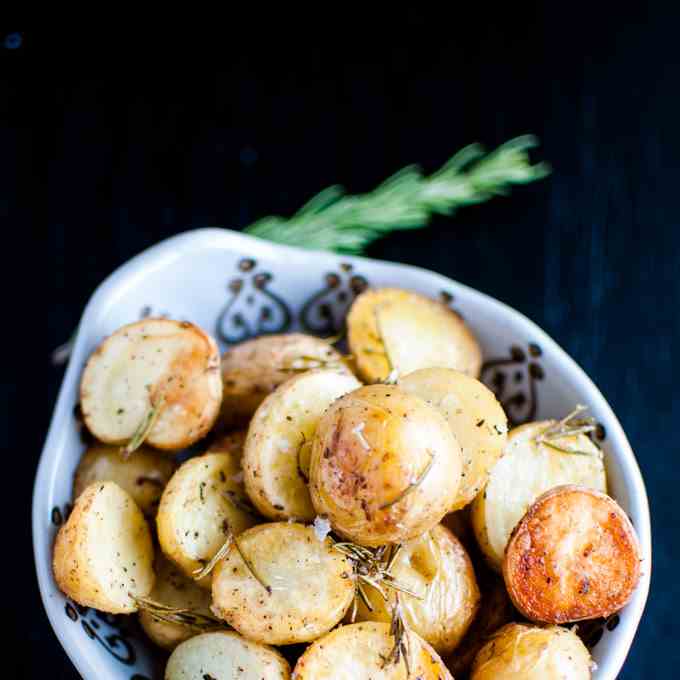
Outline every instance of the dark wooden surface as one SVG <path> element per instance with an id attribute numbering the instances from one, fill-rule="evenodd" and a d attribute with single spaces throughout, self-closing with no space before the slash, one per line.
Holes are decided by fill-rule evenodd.
<path id="1" fill-rule="evenodd" d="M 370 248 L 371 256 L 415 264 L 446 274 L 509 303 L 541 325 L 580 363 L 604 392 L 626 429 L 645 476 L 653 513 L 655 555 L 651 597 L 622 678 L 672 677 L 680 666 L 676 609 L 680 601 L 678 579 L 680 406 L 674 353 L 679 340 L 680 108 L 678 10 L 590 7 L 587 18 L 551 10 L 548 2 L 532 8 L 448 19 L 412 10 L 402 26 L 358 30 L 359 21 L 340 23 L 340 36 L 332 38 L 325 18 L 316 30 L 281 28 L 274 37 L 261 31 L 261 19 L 230 23 L 218 33 L 122 33 L 107 39 L 89 32 L 25 33 L 19 49 L 0 48 L 0 212 L 4 229 L 5 371 L 2 395 L 6 465 L 3 492 L 10 538 L 5 547 L 5 586 L 10 592 L 15 678 L 76 677 L 43 615 L 33 572 L 29 519 L 31 483 L 63 371 L 49 366 L 49 351 L 68 337 L 95 285 L 132 255 L 163 238 L 192 226 L 215 225 L 238 228 L 267 213 L 289 214 L 320 188 L 339 181 L 353 191 L 364 191 L 407 163 L 418 162 L 431 171 L 461 146 L 476 140 L 491 146 L 524 132 L 535 132 L 544 142 L 538 154 L 555 166 L 550 179 L 483 206 L 463 210 L 452 219 L 438 219 L 427 232 L 396 235 Z"/>

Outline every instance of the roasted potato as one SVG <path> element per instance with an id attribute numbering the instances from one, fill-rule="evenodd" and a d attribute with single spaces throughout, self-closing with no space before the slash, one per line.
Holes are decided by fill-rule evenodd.
<path id="1" fill-rule="evenodd" d="M 505 626 L 492 636 L 476 656 L 472 669 L 471 680 L 590 680 L 592 663 L 589 652 L 575 633 L 567 629 L 554 626 L 545 628 L 521 624 L 513 623 Z"/>
<path id="2" fill-rule="evenodd" d="M 399 597 L 407 626 L 430 644 L 441 656 L 450 653 L 459 643 L 476 614 L 480 596 L 472 564 L 462 545 L 449 530 L 440 524 L 419 537 L 403 543 L 390 571 L 396 581 L 420 597 L 402 593 Z M 377 589 L 366 586 L 365 591 L 374 611 L 370 611 L 360 598 L 358 602 L 357 620 L 390 622 L 392 609 L 395 603 L 395 591 L 386 588 L 387 603 Z"/>
<path id="3" fill-rule="evenodd" d="M 335 531 L 355 542 L 368 546 L 405 541 L 420 535 L 437 524 L 452 505 L 457 493 L 461 474 L 461 450 L 443 416 L 421 399 L 406 393 L 396 385 L 373 385 L 360 388 L 336 400 L 320 419 L 312 445 L 310 476 L 310 491 L 316 512 L 329 518 Z"/>
<path id="4" fill-rule="evenodd" d="M 82 377 L 80 393 L 83 418 L 90 432 L 100 441 L 111 444 L 126 444 L 145 427 L 150 427 L 145 437 L 146 443 L 159 449 L 176 450 L 186 447 L 203 437 L 211 428 L 219 412 L 222 393 L 222 383 L 219 371 L 219 353 L 215 341 L 195 325 L 162 318 L 144 320 L 124 326 L 105 340 L 89 358 Z"/>
<path id="5" fill-rule="evenodd" d="M 340 353 L 324 340 L 317 337 L 296 333 L 281 335 L 266 335 L 249 340 L 234 346 L 223 355 L 221 363 L 223 390 L 221 425 L 228 427 L 246 424 L 264 398 L 292 376 L 308 368 L 321 368 L 328 367 L 343 373 L 350 373 Z"/>
<path id="6" fill-rule="evenodd" d="M 293 377 L 280 386 L 262 402 L 256 411 L 250 424 L 244 450 L 243 465 L 246 489 L 253 503 L 262 514 L 272 519 L 295 519 L 312 521 L 316 514 L 308 492 L 309 456 L 312 439 L 318 422 L 325 409 L 338 397 L 359 387 L 360 383 L 353 376 L 329 370 L 314 370 Z"/>
<path id="7" fill-rule="evenodd" d="M 548 623 L 563 623 L 608 616 L 619 610 L 628 602 L 638 582 L 640 574 L 641 549 L 630 520 L 614 500 L 605 494 L 583 487 L 567 485 L 552 489 L 537 499 L 514 530 L 506 551 L 503 567 L 503 575 L 509 595 L 519 611 L 530 620 Z"/>
<path id="8" fill-rule="evenodd" d="M 367 382 L 374 382 L 386 379 L 392 371 L 397 371 L 400 376 L 422 368 L 439 367 L 452 368 L 474 377 L 478 377 L 481 366 L 481 351 L 476 339 L 459 316 L 444 305 L 417 293 L 394 288 L 368 289 L 354 300 L 348 315 L 347 320 L 349 346 L 360 375 Z"/>
<path id="9" fill-rule="evenodd" d="M 348 559 L 333 548 L 330 538 L 320 538 L 313 528 L 296 523 L 281 522 L 258 525 L 241 534 L 223 559 L 215 567 L 212 584 L 213 612 L 249 639 L 277 645 L 311 641 L 325 633 L 340 621 L 353 600 L 355 589 L 352 567 Z"/>
<path id="10" fill-rule="evenodd" d="M 398 383 L 402 389 L 423 399 L 436 408 L 447 420 L 461 448 L 463 456 L 463 469 L 460 487 L 451 510 L 457 510 L 469 504 L 486 483 L 489 471 L 501 456 L 507 439 L 507 418 L 501 406 L 492 392 L 478 380 L 458 371 L 442 368 L 430 368 L 416 371 L 401 378 Z"/>
<path id="11" fill-rule="evenodd" d="M 541 434 L 554 425 L 556 421 L 544 421 L 526 424 L 511 431 L 502 457 L 491 470 L 488 482 L 482 493 L 478 494 L 472 505 L 472 523 L 480 547 L 493 567 L 500 571 L 504 554 L 511 532 L 531 504 L 543 493 L 553 487 L 565 484 L 578 484 L 606 492 L 606 478 L 602 452 L 585 434 L 558 437 L 546 442 L 538 441 Z"/>
<path id="12" fill-rule="evenodd" d="M 154 564 L 156 577 L 154 586 L 148 598 L 156 603 L 176 609 L 183 609 L 204 617 L 211 617 L 210 605 L 211 601 L 210 592 L 200 586 L 180 572 L 177 567 L 158 552 Z M 197 625 L 172 621 L 154 615 L 153 609 L 146 608 L 141 603 L 138 615 L 141 626 L 152 641 L 163 649 L 172 650 L 179 644 L 201 632 Z"/>
<path id="13" fill-rule="evenodd" d="M 113 481 L 130 494 L 147 518 L 155 516 L 163 489 L 174 472 L 176 464 L 165 455 L 146 447 L 139 448 L 127 458 L 122 457 L 119 446 L 97 444 L 88 448 L 81 458 L 74 477 L 73 490 L 73 499 L 77 498 L 87 486 L 96 481 Z"/>
<path id="14" fill-rule="evenodd" d="M 196 575 L 213 557 L 225 542 L 230 533 L 237 534 L 256 523 L 257 519 L 255 511 L 251 509 L 245 493 L 239 455 L 230 453 L 207 453 L 185 462 L 175 473 L 164 490 L 156 519 L 159 542 L 164 553 L 190 578 Z M 200 585 L 210 588 L 210 574 L 201 579 Z"/>
<path id="15" fill-rule="evenodd" d="M 93 483 L 80 494 L 67 521 L 59 530 L 54 547 L 53 570 L 56 583 L 66 595 L 82 605 L 111 613 L 131 613 L 138 610 L 134 597 L 147 597 L 154 584 L 153 559 L 154 555 L 151 534 L 143 514 L 129 494 L 112 481 Z"/>
<path id="16" fill-rule="evenodd" d="M 313 643 L 298 660 L 293 673 L 294 680 L 416 680 L 454 680 L 433 648 L 414 632 L 406 632 L 404 636 L 408 651 L 410 670 L 409 674 L 403 655 L 396 661 L 390 656 L 395 644 L 388 623 L 364 622 L 340 627 Z"/>
<path id="17" fill-rule="evenodd" d="M 272 648 L 246 639 L 234 632 L 220 631 L 198 635 L 180 644 L 169 657 L 165 672 L 165 680 L 289 680 L 291 676 L 289 664 L 280 653 Z"/>

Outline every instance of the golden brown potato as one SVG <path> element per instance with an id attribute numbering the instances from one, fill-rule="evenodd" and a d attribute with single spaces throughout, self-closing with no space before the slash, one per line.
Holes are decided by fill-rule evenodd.
<path id="1" fill-rule="evenodd" d="M 351 564 L 345 556 L 333 549 L 331 539 L 320 539 L 313 528 L 294 523 L 281 522 L 258 525 L 241 534 L 214 570 L 212 586 L 213 612 L 249 639 L 277 645 L 312 641 L 328 631 L 340 621 L 354 598 L 355 586 Z"/>
<path id="2" fill-rule="evenodd" d="M 452 368 L 474 377 L 479 375 L 481 364 L 481 351 L 476 339 L 458 315 L 442 304 L 417 293 L 394 288 L 368 290 L 358 296 L 352 305 L 347 318 L 348 336 L 350 349 L 361 377 L 367 382 L 374 382 L 386 379 L 394 369 L 401 376 L 423 368 L 437 367 Z"/>
<path id="3" fill-rule="evenodd" d="M 634 530 L 627 516 L 617 503 L 607 495 L 584 487 L 567 485 L 552 489 L 537 499 L 516 527 L 508 545 L 503 566 L 503 576 L 511 599 L 520 612 L 530 620 L 549 623 L 563 623 L 608 616 L 622 608 L 632 595 L 640 576 L 641 550 Z"/>
<path id="4" fill-rule="evenodd" d="M 87 449 L 80 461 L 74 477 L 73 498 L 77 498 L 87 486 L 96 481 L 112 481 L 130 494 L 147 518 L 155 516 L 163 489 L 174 472 L 176 464 L 165 455 L 156 452 L 148 447 L 142 447 L 130 455 L 127 459 L 122 456 L 118 446 L 95 444 Z"/>
<path id="5" fill-rule="evenodd" d="M 480 596 L 472 564 L 463 547 L 451 532 L 441 525 L 437 525 L 422 536 L 403 543 L 390 572 L 396 581 L 422 599 L 401 592 L 399 597 L 406 624 L 430 644 L 441 655 L 450 653 L 459 643 L 476 614 Z M 386 588 L 388 603 L 377 590 L 368 586 L 365 591 L 373 608 L 372 613 L 359 598 L 357 620 L 390 622 L 392 608 L 395 603 L 395 591 Z"/>
<path id="6" fill-rule="evenodd" d="M 457 493 L 461 471 L 460 448 L 443 416 L 425 402 L 393 385 L 374 385 L 363 387 L 336 400 L 320 419 L 313 442 L 310 473 L 310 490 L 315 510 L 329 519 L 335 531 L 362 545 L 375 546 L 391 542 L 401 542 L 420 535 L 437 524 L 450 507 Z"/>
<path id="7" fill-rule="evenodd" d="M 154 582 L 152 541 L 150 531 L 144 516 L 130 495 L 113 482 L 95 482 L 86 488 L 77 499 L 69 519 L 59 530 L 54 547 L 53 570 L 56 583 L 66 595 L 82 605 L 111 613 L 131 613 L 138 610 L 134 598 L 148 596 Z"/>
<path id="8" fill-rule="evenodd" d="M 291 378 L 280 386 L 262 402 L 252 418 L 244 450 L 243 465 L 246 489 L 253 503 L 262 514 L 272 519 L 294 519 L 312 521 L 316 514 L 310 498 L 308 489 L 309 455 L 312 440 L 318 422 L 325 409 L 338 397 L 359 387 L 360 383 L 351 375 L 338 373 L 332 370 L 313 370 Z"/>
<path id="9" fill-rule="evenodd" d="M 238 534 L 258 521 L 255 513 L 249 506 L 243 484 L 243 477 L 238 454 L 222 453 L 207 453 L 185 462 L 172 477 L 163 493 L 156 520 L 160 546 L 167 557 L 180 567 L 184 574 L 191 578 L 209 562 L 224 543 L 230 533 Z M 210 588 L 210 574 L 199 581 L 205 587 Z"/>
<path id="10" fill-rule="evenodd" d="M 311 644 L 295 665 L 293 677 L 298 680 L 454 680 L 433 648 L 412 631 L 405 634 L 409 652 L 410 675 L 407 670 L 403 656 L 397 661 L 389 658 L 395 643 L 388 623 L 364 622 L 340 627 Z"/>
<path id="11" fill-rule="evenodd" d="M 211 601 L 210 592 L 204 589 L 181 573 L 177 567 L 158 552 L 154 563 L 156 576 L 154 587 L 149 596 L 150 600 L 175 609 L 184 609 L 202 616 L 211 617 L 210 605 Z M 199 626 L 161 619 L 142 605 L 138 614 L 140 623 L 145 632 L 154 643 L 167 650 L 172 650 L 179 644 L 201 632 Z"/>
<path id="12" fill-rule="evenodd" d="M 546 628 L 515 623 L 504 626 L 496 633 L 479 652 L 474 662 L 470 680 L 591 680 L 591 659 L 588 651 L 573 631 L 555 626 Z"/>
<path id="13" fill-rule="evenodd" d="M 461 448 L 463 456 L 463 473 L 458 493 L 451 510 L 457 510 L 470 503 L 486 483 L 489 471 L 501 456 L 507 439 L 507 419 L 502 407 L 492 392 L 478 380 L 458 371 L 442 368 L 430 368 L 416 371 L 401 378 L 398 383 L 402 389 L 423 399 L 436 408 L 447 420 Z"/>
<path id="14" fill-rule="evenodd" d="M 202 634 L 185 641 L 176 648 L 168 660 L 165 672 L 165 680 L 290 680 L 290 670 L 288 663 L 279 652 L 272 648 L 246 639 L 234 632 L 221 631 Z"/>
<path id="15" fill-rule="evenodd" d="M 543 493 L 556 486 L 564 484 L 578 484 L 606 492 L 606 478 L 602 451 L 584 434 L 556 438 L 545 444 L 536 440 L 548 428 L 556 424 L 554 420 L 526 424 L 511 431 L 502 457 L 491 470 L 488 482 L 483 492 L 476 497 L 472 505 L 472 524 L 480 547 L 493 567 L 500 571 L 505 550 L 512 531 L 531 504 Z"/>
<path id="16" fill-rule="evenodd" d="M 88 428 L 96 438 L 105 443 L 116 444 L 128 443 L 146 424 L 151 426 L 145 438 L 146 443 L 159 449 L 176 450 L 186 447 L 203 437 L 211 428 L 219 412 L 223 385 L 219 373 L 219 352 L 216 344 L 210 336 L 193 324 L 160 318 L 152 318 L 123 326 L 103 342 L 88 360 L 81 382 L 81 404 L 83 417 Z"/>
<path id="17" fill-rule="evenodd" d="M 268 394 L 291 377 L 306 369 L 330 367 L 340 373 L 350 373 L 340 353 L 324 340 L 317 337 L 296 333 L 281 335 L 267 335 L 248 340 L 233 347 L 222 356 L 222 371 L 223 393 L 221 422 L 226 428 L 245 424 Z"/>

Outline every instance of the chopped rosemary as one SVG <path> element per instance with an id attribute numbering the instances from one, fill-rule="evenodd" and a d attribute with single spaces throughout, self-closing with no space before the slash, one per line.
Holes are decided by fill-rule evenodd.
<path id="1" fill-rule="evenodd" d="M 154 618 L 172 624 L 178 624 L 190 628 L 199 632 L 204 632 L 217 629 L 227 628 L 226 624 L 219 619 L 196 611 L 188 608 L 178 608 L 165 605 L 147 597 L 141 597 L 130 594 L 130 596 L 135 602 L 140 610 L 148 611 Z"/>
<path id="2" fill-rule="evenodd" d="M 588 456 L 597 455 L 592 452 L 577 449 L 573 449 L 562 446 L 555 441 L 567 437 L 576 436 L 582 434 L 590 434 L 596 430 L 597 424 L 594 418 L 590 417 L 579 417 L 580 414 L 587 410 L 586 406 L 578 404 L 569 414 L 560 420 L 549 425 L 534 438 L 535 443 L 541 444 L 561 453 L 568 454 Z"/>
<path id="3" fill-rule="evenodd" d="M 128 444 L 121 448 L 121 455 L 126 459 L 143 444 L 149 435 L 155 424 L 165 403 L 165 398 L 162 394 L 156 404 L 151 404 L 149 408 L 144 415 L 140 424 L 128 443 Z"/>
<path id="4" fill-rule="evenodd" d="M 396 498 L 380 506 L 379 509 L 383 510 L 394 505 L 402 500 L 413 491 L 420 486 L 427 476 L 432 468 L 435 460 L 435 454 L 428 449 L 428 453 L 430 454 L 430 459 L 422 472 L 415 481 L 411 482 L 402 492 L 400 492 Z"/>

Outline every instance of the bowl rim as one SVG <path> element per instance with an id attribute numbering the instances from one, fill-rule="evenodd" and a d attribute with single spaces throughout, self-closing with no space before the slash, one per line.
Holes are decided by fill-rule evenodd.
<path id="1" fill-rule="evenodd" d="M 651 523 L 648 498 L 639 465 L 618 419 L 599 389 L 576 362 L 544 331 L 526 316 L 499 300 L 448 277 L 416 266 L 324 251 L 315 251 L 274 243 L 228 229 L 210 227 L 189 230 L 163 240 L 137 254 L 110 274 L 95 290 L 88 301 L 78 324 L 70 360 L 64 375 L 36 471 L 32 501 L 32 535 L 34 562 L 42 603 L 55 635 L 82 677 L 97 677 L 97 667 L 69 637 L 60 634 L 63 624 L 47 606 L 52 586 L 51 553 L 47 564 L 40 562 L 44 557 L 43 527 L 48 495 L 43 490 L 51 488 L 58 466 L 51 466 L 50 450 L 56 450 L 62 422 L 72 408 L 67 402 L 68 386 L 77 381 L 85 351 L 85 330 L 100 304 L 111 295 L 129 288 L 152 269 L 163 268 L 173 260 L 184 257 L 189 249 L 203 250 L 219 243 L 221 248 L 266 259 L 283 255 L 292 262 L 314 255 L 335 262 L 361 263 L 388 272 L 410 271 L 440 287 L 462 290 L 471 302 L 483 304 L 500 314 L 513 316 L 526 333 L 550 351 L 572 376 L 579 390 L 589 395 L 589 402 L 593 408 L 606 415 L 608 439 L 628 474 L 627 482 L 631 483 L 631 498 L 635 498 L 639 507 L 635 525 L 641 545 L 645 566 L 639 582 L 637 597 L 627 607 L 635 606 L 628 615 L 622 641 L 606 659 L 611 680 L 616 678 L 629 652 L 647 601 L 651 579 L 652 563 Z"/>

